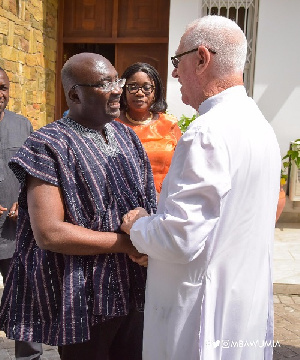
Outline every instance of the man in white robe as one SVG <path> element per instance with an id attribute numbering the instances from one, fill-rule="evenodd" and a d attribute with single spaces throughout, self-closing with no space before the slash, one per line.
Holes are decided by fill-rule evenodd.
<path id="1" fill-rule="evenodd" d="M 276 208 L 279 191 L 281 162 L 279 148 L 274 132 L 252 99 L 247 96 L 243 83 L 243 70 L 246 58 L 247 44 L 242 30 L 231 20 L 217 16 L 207 16 L 190 24 L 183 35 L 173 61 L 174 69 L 172 75 L 180 82 L 183 101 L 198 110 L 199 116 L 190 126 L 177 145 L 169 172 L 163 184 L 156 215 L 148 217 L 141 207 L 125 215 L 122 229 L 127 232 L 138 251 L 148 255 L 148 275 L 146 295 L 143 360 L 271 360 L 273 351 L 273 321 L 272 254 Z"/>

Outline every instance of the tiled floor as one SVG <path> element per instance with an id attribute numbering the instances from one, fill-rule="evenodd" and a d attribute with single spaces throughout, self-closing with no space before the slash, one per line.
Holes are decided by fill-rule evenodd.
<path id="1" fill-rule="evenodd" d="M 291 284 L 300 284 L 300 223 L 278 223 L 275 230 L 274 253 L 274 283 Z"/>

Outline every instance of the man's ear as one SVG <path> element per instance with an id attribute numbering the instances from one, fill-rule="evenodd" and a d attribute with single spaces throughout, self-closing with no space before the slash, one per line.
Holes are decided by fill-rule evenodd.
<path id="1" fill-rule="evenodd" d="M 210 54 L 206 47 L 202 46 L 200 46 L 198 47 L 197 56 L 197 66 L 196 70 L 198 73 L 202 73 L 205 70 L 209 63 L 210 59 Z"/>
<path id="2" fill-rule="evenodd" d="M 77 92 L 76 89 L 72 89 L 72 87 L 69 91 L 68 95 L 70 100 L 75 103 L 79 103 L 81 102 Z"/>

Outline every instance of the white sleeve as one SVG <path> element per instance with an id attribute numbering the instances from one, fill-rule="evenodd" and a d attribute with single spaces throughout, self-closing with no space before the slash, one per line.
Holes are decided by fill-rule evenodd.
<path id="1" fill-rule="evenodd" d="M 160 201 L 158 214 L 148 217 L 142 218 L 135 222 L 130 233 L 131 240 L 139 252 L 148 254 L 151 258 L 174 263 L 187 263 L 193 260 L 203 250 L 206 239 L 217 223 L 220 215 L 222 200 L 231 188 L 228 151 L 221 137 L 212 135 L 207 128 L 204 134 L 197 128 L 184 134 L 177 146 L 167 178 L 164 183 Z"/>

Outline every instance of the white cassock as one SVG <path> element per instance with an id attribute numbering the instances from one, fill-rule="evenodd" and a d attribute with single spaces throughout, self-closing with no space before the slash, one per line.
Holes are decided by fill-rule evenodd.
<path id="1" fill-rule="evenodd" d="M 228 89 L 202 103 L 199 108 L 199 117 L 194 121 L 178 143 L 169 172 L 164 181 L 156 215 L 139 219 L 132 228 L 130 234 L 132 241 L 138 250 L 149 255 L 148 276 L 146 294 L 143 360 L 271 360 L 273 349 L 272 255 L 276 207 L 279 193 L 281 161 L 279 147 L 274 132 L 252 99 L 248 97 L 243 86 L 237 86 Z"/>

